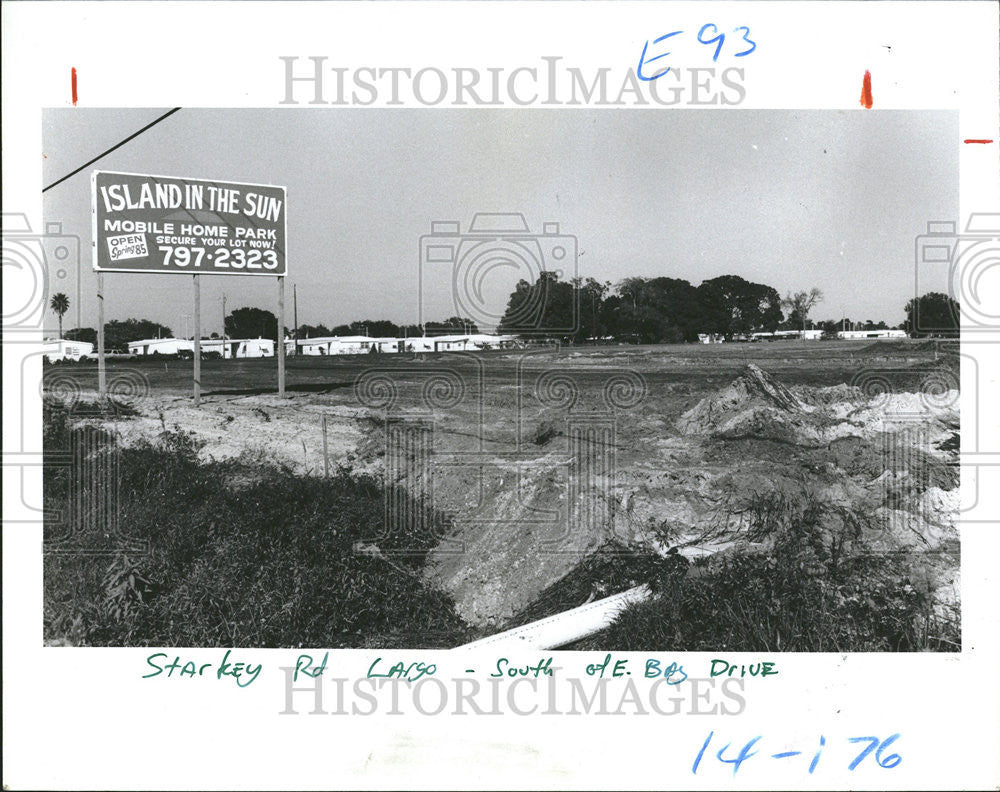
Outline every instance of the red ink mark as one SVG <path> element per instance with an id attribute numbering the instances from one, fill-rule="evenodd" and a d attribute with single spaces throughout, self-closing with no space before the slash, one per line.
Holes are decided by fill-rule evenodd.
<path id="1" fill-rule="evenodd" d="M 870 71 L 866 70 L 864 75 L 861 98 L 860 100 L 862 105 L 867 109 L 871 109 L 873 105 L 873 100 L 871 80 L 871 75 Z"/>
<path id="2" fill-rule="evenodd" d="M 71 80 L 72 102 L 75 107 L 78 101 L 77 80 L 77 72 L 75 67 L 71 67 Z"/>
<path id="3" fill-rule="evenodd" d="M 970 144 L 989 144 L 995 142 L 991 139 L 965 139 L 963 143 Z"/>
<path id="4" fill-rule="evenodd" d="M 868 109 L 871 109 L 873 105 L 873 99 L 871 85 L 871 73 L 867 69 L 864 75 L 861 97 L 860 101 L 861 105 Z"/>

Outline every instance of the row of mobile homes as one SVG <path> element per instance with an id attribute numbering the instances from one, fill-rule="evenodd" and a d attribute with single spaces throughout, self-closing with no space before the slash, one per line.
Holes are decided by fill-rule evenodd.
<path id="1" fill-rule="evenodd" d="M 894 339 L 907 338 L 908 336 L 904 330 L 896 329 L 883 329 L 879 330 L 866 330 L 838 331 L 836 335 L 838 339 L 847 340 L 877 339 Z"/>
<path id="2" fill-rule="evenodd" d="M 209 354 L 231 359 L 273 357 L 275 353 L 275 342 L 271 339 L 258 338 L 254 339 L 201 339 L 201 351 L 203 355 Z M 194 355 L 194 340 L 188 339 L 164 338 L 166 339 L 146 339 L 128 343 L 129 353 L 136 356 L 151 355 Z"/>
<path id="3" fill-rule="evenodd" d="M 470 351 L 506 348 L 516 343 L 516 336 L 480 334 L 467 334 L 463 335 L 417 336 L 407 338 L 354 336 L 305 338 L 297 341 L 286 340 L 286 352 L 290 354 L 297 348 L 299 355 L 312 356 L 350 355 L 374 353 L 433 352 Z"/>
<path id="4" fill-rule="evenodd" d="M 294 353 L 297 345 L 299 355 L 327 356 L 359 354 L 370 353 L 374 344 L 377 352 L 379 341 L 385 339 L 376 339 L 364 336 L 345 336 L 341 337 L 321 337 L 301 339 L 297 342 L 293 340 L 285 340 L 286 353 Z"/>
<path id="5" fill-rule="evenodd" d="M 760 341 L 804 340 L 820 340 L 823 335 L 823 330 L 819 329 L 808 329 L 806 330 L 780 330 L 772 332 L 757 332 L 751 334 L 750 340 L 755 342 Z"/>
<path id="6" fill-rule="evenodd" d="M 479 349 L 503 349 L 516 347 L 518 342 L 517 336 L 510 335 L 473 334 L 470 338 L 472 345 Z"/>

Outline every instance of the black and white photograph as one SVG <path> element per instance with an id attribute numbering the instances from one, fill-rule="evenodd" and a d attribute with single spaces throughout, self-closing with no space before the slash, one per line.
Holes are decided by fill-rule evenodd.
<path id="1" fill-rule="evenodd" d="M 3 3 L 3 554 L 3 777 L 5 789 L 522 790 L 997 789 L 1000 613 L 995 606 L 1000 545 L 1000 312 L 1000 7 L 988 1 L 783 2 L 386 0 L 357 2 L 11 0 Z"/>
<path id="2" fill-rule="evenodd" d="M 43 116 L 45 246 L 61 264 L 49 272 L 43 383 L 45 456 L 44 639 L 46 646 L 451 648 L 473 646 L 622 651 L 957 652 L 962 648 L 960 608 L 958 303 L 946 253 L 960 243 L 956 112 L 710 111 L 670 115 L 598 110 L 230 109 L 49 109 Z"/>

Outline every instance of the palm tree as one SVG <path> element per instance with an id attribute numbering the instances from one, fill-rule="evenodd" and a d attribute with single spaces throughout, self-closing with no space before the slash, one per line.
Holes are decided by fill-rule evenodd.
<path id="1" fill-rule="evenodd" d="M 50 308 L 58 315 L 59 323 L 59 338 L 62 339 L 63 335 L 63 317 L 69 308 L 69 299 L 65 294 L 60 292 L 53 295 L 50 302 Z"/>

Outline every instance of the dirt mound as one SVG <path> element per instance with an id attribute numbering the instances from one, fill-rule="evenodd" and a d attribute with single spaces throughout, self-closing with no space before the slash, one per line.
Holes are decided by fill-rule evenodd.
<path id="1" fill-rule="evenodd" d="M 843 438 L 858 437 L 873 439 L 881 433 L 894 433 L 913 426 L 914 418 L 918 419 L 934 443 L 945 442 L 958 424 L 958 389 L 948 388 L 952 383 L 944 380 L 933 388 L 923 388 L 918 392 L 880 392 L 870 395 L 855 386 L 841 385 L 825 388 L 797 387 L 794 392 L 754 365 L 749 365 L 742 375 L 716 394 L 707 396 L 677 419 L 677 427 L 683 435 L 708 437 L 727 440 L 760 439 L 792 444 L 809 448 L 818 448 Z"/>
<path id="2" fill-rule="evenodd" d="M 792 413 L 804 413 L 810 408 L 787 388 L 755 365 L 748 364 L 743 374 L 718 393 L 701 400 L 696 406 L 684 413 L 678 421 L 678 427 L 684 434 L 715 433 L 735 418 L 742 416 L 748 410 L 764 409 Z"/>
<path id="3" fill-rule="evenodd" d="M 816 407 L 808 403 L 754 364 L 748 364 L 743 373 L 729 385 L 716 394 L 705 398 L 678 419 L 677 427 L 684 435 L 704 435 L 718 438 L 735 439 L 750 437 L 765 438 L 782 442 L 814 444 L 828 441 L 827 432 L 829 421 L 816 411 Z"/>

